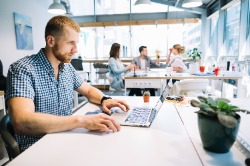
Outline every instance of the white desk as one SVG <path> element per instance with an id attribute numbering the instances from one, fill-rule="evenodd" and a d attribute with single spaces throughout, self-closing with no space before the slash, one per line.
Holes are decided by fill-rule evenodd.
<path id="1" fill-rule="evenodd" d="M 217 76 L 199 76 L 191 75 L 188 73 L 176 73 L 170 74 L 166 77 L 165 74 L 164 70 L 157 69 L 146 73 L 144 72 L 147 75 L 139 76 L 143 74 L 143 72 L 143 71 L 136 71 L 136 74 L 140 75 L 137 77 L 133 77 L 133 72 L 131 72 L 127 75 L 125 77 L 125 93 L 127 88 L 155 88 L 160 89 L 160 94 L 166 85 L 166 80 L 169 79 L 175 79 L 179 80 L 190 79 L 199 79 L 218 80 L 222 80 L 225 82 L 230 79 L 236 81 L 237 91 L 237 97 L 241 97 L 240 94 L 243 94 L 238 91 L 238 90 L 241 84 L 242 86 L 242 76 L 225 76 L 221 75 Z M 222 86 L 221 91 L 222 91 L 222 97 L 224 97 L 223 94 L 225 94 L 226 90 L 226 88 Z"/>
<path id="2" fill-rule="evenodd" d="M 243 165 L 242 156 L 233 148 L 230 153 L 223 155 L 228 158 L 220 162 L 223 156 L 219 154 L 213 154 L 213 158 L 209 160 L 205 159 L 212 156 L 202 148 L 200 144 L 193 145 L 189 136 L 184 126 L 173 104 L 165 102 L 152 125 L 150 128 L 130 127 L 122 127 L 120 132 L 114 133 L 90 132 L 83 129 L 78 129 L 66 132 L 47 135 L 8 164 L 8 166 L 14 166 L 18 165 L 33 166 L 55 165 L 66 166 L 72 165 L 77 166 L 101 166 L 99 165 L 108 166 L 147 166 L 190 165 L 194 166 L 205 165 L 214 165 L 214 163 L 219 163 L 219 165 L 223 165 L 227 159 L 227 165 L 237 164 L 238 165 Z M 95 110 L 99 108 L 91 104 L 87 104 L 74 115 L 84 115 L 86 111 Z M 120 97 L 131 103 L 138 105 L 142 105 L 142 97 Z M 157 98 L 151 97 L 151 104 L 154 105 Z M 193 112 L 188 112 L 194 117 L 196 116 Z M 192 140 L 197 138 L 192 136 Z M 193 130 L 197 130 L 195 126 Z"/>
<path id="3" fill-rule="evenodd" d="M 234 145 L 228 153 L 220 154 L 209 152 L 203 149 L 198 127 L 197 116 L 195 112 L 195 109 L 192 107 L 177 106 L 177 109 L 179 113 L 185 127 L 191 138 L 196 150 L 204 164 L 205 165 L 211 165 L 232 166 L 245 166 L 244 162 L 246 158 L 240 151 L 240 150 L 235 147 Z"/>

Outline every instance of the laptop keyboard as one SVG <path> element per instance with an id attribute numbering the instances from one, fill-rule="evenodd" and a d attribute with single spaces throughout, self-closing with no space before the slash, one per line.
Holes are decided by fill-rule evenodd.
<path id="1" fill-rule="evenodd" d="M 147 117 L 151 116 L 151 109 L 147 108 L 136 107 L 134 108 L 133 108 L 131 112 L 125 121 L 126 122 L 133 123 L 142 124 L 142 125 L 147 123 L 147 122 L 149 118 Z"/>

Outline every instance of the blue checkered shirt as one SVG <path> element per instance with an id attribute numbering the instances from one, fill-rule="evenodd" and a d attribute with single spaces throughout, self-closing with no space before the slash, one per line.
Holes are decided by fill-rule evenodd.
<path id="1" fill-rule="evenodd" d="M 31 98 L 34 102 L 35 108 L 35 112 L 43 113 L 61 116 L 67 116 L 72 114 L 72 110 L 74 90 L 81 86 L 83 82 L 71 64 L 61 63 L 59 73 L 59 78 L 60 79 L 56 80 L 52 66 L 44 54 L 43 49 L 41 49 L 38 53 L 33 55 L 24 57 L 11 65 L 8 72 L 7 83 L 7 90 L 6 99 L 17 97 Z M 17 141 L 21 151 L 23 151 L 41 138 L 43 136 L 37 136 L 15 135 Z"/>

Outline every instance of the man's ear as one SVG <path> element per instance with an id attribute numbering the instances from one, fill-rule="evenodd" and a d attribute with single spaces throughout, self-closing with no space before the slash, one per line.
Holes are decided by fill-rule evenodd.
<path id="1" fill-rule="evenodd" d="M 49 35 L 46 37 L 47 46 L 48 44 L 49 47 L 53 47 L 55 43 L 55 38 L 53 36 Z"/>

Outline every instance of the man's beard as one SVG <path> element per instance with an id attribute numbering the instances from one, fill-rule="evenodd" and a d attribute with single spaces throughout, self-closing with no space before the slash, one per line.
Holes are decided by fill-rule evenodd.
<path id="1" fill-rule="evenodd" d="M 70 63 L 71 62 L 71 58 L 68 58 L 70 54 L 69 53 L 61 54 L 57 52 L 58 48 L 58 44 L 57 46 L 56 44 L 54 48 L 52 48 L 52 51 L 57 60 L 58 60 L 64 63 Z"/>

